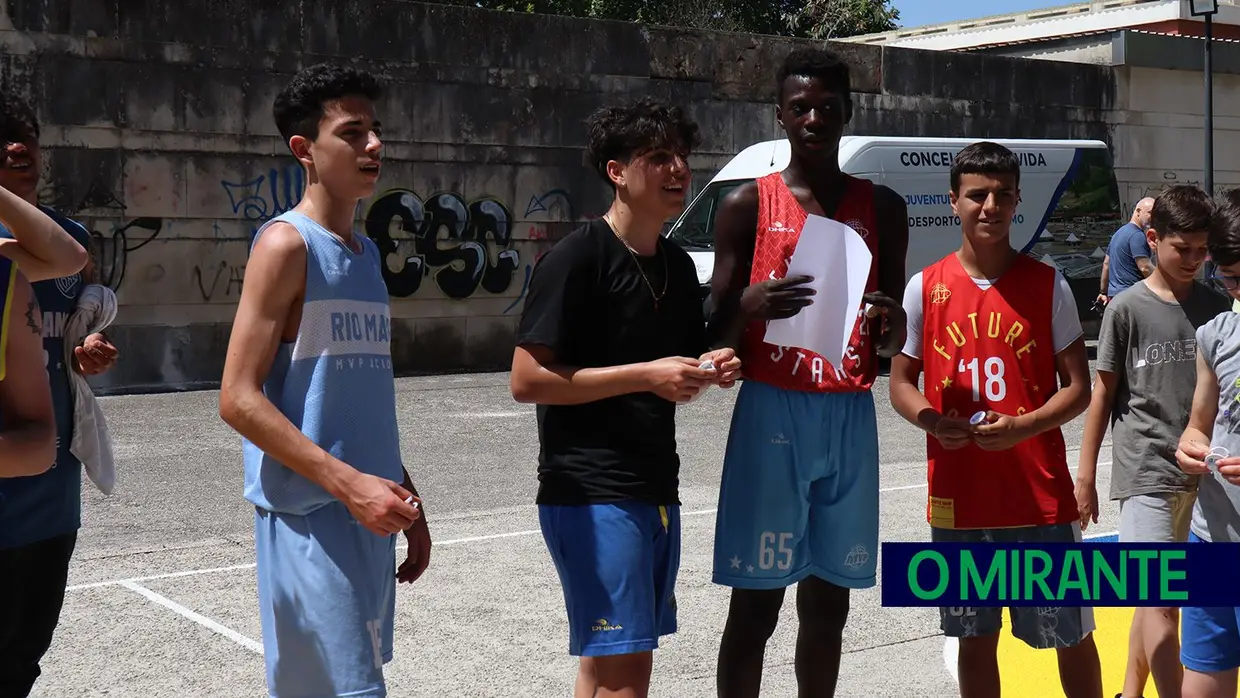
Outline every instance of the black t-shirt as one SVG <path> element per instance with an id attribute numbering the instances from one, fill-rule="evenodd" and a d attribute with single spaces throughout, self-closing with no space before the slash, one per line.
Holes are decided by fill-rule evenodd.
<path id="1" fill-rule="evenodd" d="M 517 334 L 517 344 L 549 346 L 562 366 L 597 368 L 645 362 L 671 356 L 700 357 L 707 349 L 704 317 L 694 263 L 686 251 L 661 238 L 655 256 L 634 256 L 605 221 L 600 218 L 579 228 L 559 242 L 535 265 Z M 636 499 L 658 504 L 678 504 L 679 462 L 675 430 L 675 404 L 648 391 L 577 405 L 538 405 L 540 446 L 538 504 L 582 504 Z M 656 309 L 654 296 L 663 290 L 665 277 L 668 286 Z"/>

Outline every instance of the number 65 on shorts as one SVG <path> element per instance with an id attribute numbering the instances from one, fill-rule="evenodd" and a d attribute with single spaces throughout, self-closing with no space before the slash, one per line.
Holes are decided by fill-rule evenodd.
<path id="1" fill-rule="evenodd" d="M 716 584 L 745 589 L 780 589 L 813 575 L 845 588 L 868 588 L 875 585 L 878 544 L 878 442 L 873 398 L 869 392 L 819 394 L 787 391 L 750 380 L 742 385 L 737 397 L 725 459 L 716 526 L 713 578 Z"/>

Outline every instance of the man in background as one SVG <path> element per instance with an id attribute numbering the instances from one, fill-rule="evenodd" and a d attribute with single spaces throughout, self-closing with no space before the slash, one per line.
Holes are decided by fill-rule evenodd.
<path id="1" fill-rule="evenodd" d="M 1115 232 L 1109 244 L 1107 253 L 1104 258 L 1100 282 L 1100 290 L 1096 303 L 1102 307 L 1122 291 L 1149 276 L 1153 270 L 1146 233 L 1149 226 L 1154 199 L 1146 196 L 1138 202 L 1129 221 Z"/>

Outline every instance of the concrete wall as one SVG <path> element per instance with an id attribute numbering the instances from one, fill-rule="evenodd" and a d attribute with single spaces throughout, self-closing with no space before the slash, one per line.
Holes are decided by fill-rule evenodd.
<path id="1" fill-rule="evenodd" d="M 383 76 L 391 96 L 383 106 L 386 166 L 379 195 L 359 207 L 358 222 L 388 251 L 395 365 L 399 373 L 506 367 L 529 273 L 540 252 L 577 222 L 604 212 L 606 188 L 582 164 L 583 120 L 596 106 L 651 93 L 686 104 L 703 127 L 705 143 L 693 163 L 699 186 L 743 146 L 776 136 L 773 114 L 774 72 L 793 42 L 776 38 L 691 32 L 618 23 L 491 12 L 394 0 L 348 0 L 332 3 L 273 0 L 155 3 L 7 0 L 0 18 L 0 81 L 34 99 L 44 126 L 45 169 L 42 199 L 76 216 L 95 232 L 102 277 L 117 291 L 122 307 L 111 334 L 123 353 L 121 364 L 96 384 L 105 391 L 209 385 L 218 380 L 237 298 L 243 285 L 248 243 L 258 225 L 296 204 L 305 183 L 273 127 L 270 112 L 274 94 L 297 68 L 330 57 L 354 60 Z M 853 134 L 1007 137 L 1109 138 L 1116 85 L 1110 68 L 847 44 L 836 47 L 854 63 L 859 103 Z M 119 228 L 141 216 L 161 218 L 159 232 Z M 486 265 L 480 280 L 465 270 Z"/>
<path id="2" fill-rule="evenodd" d="M 1191 183 L 1204 187 L 1204 96 L 1203 77 L 1200 71 L 1174 70 L 1120 66 L 1115 68 L 1118 89 L 1113 146 L 1122 193 L 1130 206 L 1143 196 L 1152 196 L 1174 184 Z M 1219 73 L 1214 76 L 1214 194 L 1240 185 L 1240 74 Z"/>

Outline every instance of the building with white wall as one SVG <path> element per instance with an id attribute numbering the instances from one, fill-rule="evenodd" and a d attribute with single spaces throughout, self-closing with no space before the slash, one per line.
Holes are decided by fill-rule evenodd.
<path id="1" fill-rule="evenodd" d="M 1117 88 L 1111 120 L 1112 146 L 1121 193 L 1130 204 L 1173 183 L 1204 182 L 1204 23 L 1191 14 L 1188 0 L 1112 0 L 1082 3 L 847 38 L 845 42 L 930 50 L 955 51 L 1111 66 L 1116 74 Z M 1240 9 L 1235 0 L 1219 0 L 1219 11 L 1213 20 L 1214 191 L 1240 186 Z"/>

